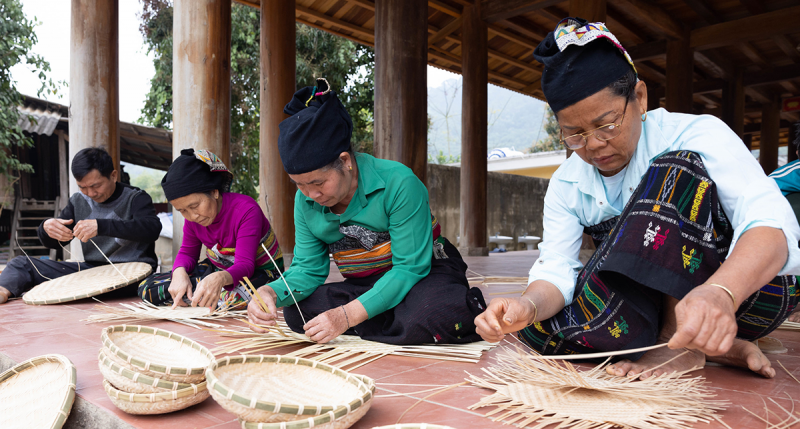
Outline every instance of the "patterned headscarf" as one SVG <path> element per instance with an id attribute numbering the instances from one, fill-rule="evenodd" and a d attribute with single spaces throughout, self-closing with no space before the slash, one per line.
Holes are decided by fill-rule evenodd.
<path id="1" fill-rule="evenodd" d="M 193 193 L 206 192 L 217 189 L 221 192 L 229 192 L 233 176 L 218 156 L 207 150 L 184 149 L 178 157 L 174 160 L 167 173 L 162 180 L 161 185 L 164 191 L 166 199 L 170 201 Z"/>
<path id="2" fill-rule="evenodd" d="M 534 51 L 534 58 L 545 66 L 542 76 L 541 83 L 544 94 L 553 111 L 557 112 L 578 102 L 594 94 L 607 87 L 632 69 L 636 74 L 636 69 L 629 55 L 616 38 L 603 23 L 591 23 L 579 18 L 566 18 L 559 23 L 554 31 L 549 33 Z"/>

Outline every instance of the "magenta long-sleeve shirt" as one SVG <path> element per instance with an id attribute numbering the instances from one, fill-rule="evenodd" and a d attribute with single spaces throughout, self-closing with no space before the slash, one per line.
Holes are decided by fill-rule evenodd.
<path id="1" fill-rule="evenodd" d="M 219 268 L 226 269 L 232 276 L 234 286 L 244 277 L 252 277 L 256 267 L 256 252 L 261 239 L 269 233 L 270 225 L 256 201 L 245 195 L 234 193 L 224 193 L 222 197 L 222 206 L 212 224 L 206 227 L 192 221 L 185 221 L 183 229 L 183 238 L 180 249 L 175 259 L 173 270 L 183 266 L 188 274 L 195 268 L 203 245 L 210 249 L 217 245 L 218 249 L 235 249 L 235 257 L 234 264 L 227 268 L 215 263 Z"/>

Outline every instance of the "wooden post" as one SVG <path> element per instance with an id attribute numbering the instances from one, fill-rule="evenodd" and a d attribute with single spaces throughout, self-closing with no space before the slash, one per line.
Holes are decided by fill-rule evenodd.
<path id="1" fill-rule="evenodd" d="M 797 150 L 798 152 L 798 146 L 800 146 L 800 120 L 799 122 L 791 123 L 789 127 L 788 152 L 787 163 L 798 159 Z"/>
<path id="2" fill-rule="evenodd" d="M 658 95 L 660 87 L 661 86 L 654 82 L 646 82 L 648 99 L 647 102 L 648 105 L 647 108 L 648 111 L 660 108 L 660 99 Z"/>
<path id="3" fill-rule="evenodd" d="M 762 105 L 761 133 L 760 142 L 760 152 L 759 161 L 765 173 L 769 174 L 777 168 L 778 160 L 779 131 L 780 125 L 780 116 L 781 104 L 778 97 L 772 96 L 772 100 Z"/>
<path id="4" fill-rule="evenodd" d="M 693 64 L 693 55 L 689 43 L 689 39 L 683 40 L 672 40 L 667 42 L 667 47 L 666 92 L 665 96 L 666 102 L 666 109 L 671 112 L 692 113 L 692 86 Z"/>
<path id="5" fill-rule="evenodd" d="M 398 161 L 411 168 L 421 181 L 426 182 L 427 166 L 427 76 L 426 72 L 427 56 L 427 21 L 428 5 L 426 0 L 376 0 L 375 5 L 375 135 L 374 153 L 377 157 Z"/>
<path id="6" fill-rule="evenodd" d="M 745 96 L 743 81 L 743 69 L 737 68 L 734 72 L 732 78 L 726 82 L 722 92 L 722 118 L 735 133 L 741 137 L 743 136 L 744 126 L 744 118 Z"/>
<path id="7" fill-rule="evenodd" d="M 748 150 L 752 150 L 752 134 L 744 134 L 742 138 L 743 142 L 744 143 Z"/>
<path id="8" fill-rule="evenodd" d="M 607 18 L 607 0 L 569 0 L 569 16 L 581 18 L 591 22 L 605 22 Z"/>
<path id="9" fill-rule="evenodd" d="M 474 6 L 465 6 L 462 15 L 462 71 L 463 81 L 462 104 L 462 142 L 460 180 L 460 242 L 459 249 L 464 256 L 488 256 L 487 201 L 487 144 L 488 120 L 487 116 L 488 82 L 488 45 L 487 24 L 481 19 L 480 2 L 476 1 Z"/>
<path id="10" fill-rule="evenodd" d="M 230 51 L 231 29 L 231 0 L 174 0 L 173 33 L 173 159 L 185 148 L 206 149 L 218 155 L 228 168 L 232 168 L 230 161 Z M 183 217 L 173 209 L 173 250 L 176 254 L 182 241 Z"/>
<path id="11" fill-rule="evenodd" d="M 69 165 L 77 152 L 85 148 L 96 147 L 105 149 L 112 157 L 115 168 L 119 171 L 120 150 L 119 141 L 118 30 L 118 0 L 71 0 L 70 53 L 70 105 L 69 126 L 71 138 L 69 140 Z M 82 260 L 81 244 L 74 239 L 71 248 L 72 259 Z M 79 192 L 75 178 L 69 173 L 69 195 Z"/>
<path id="12" fill-rule="evenodd" d="M 65 133 L 57 129 L 56 134 L 58 137 L 58 157 L 59 161 L 58 165 L 59 171 L 59 211 L 63 209 L 67 204 L 70 196 L 69 183 L 69 178 L 70 174 L 69 159 L 67 143 L 65 139 Z"/>
<path id="13" fill-rule="evenodd" d="M 261 0 L 260 62 L 261 66 L 260 95 L 260 138 L 259 187 L 260 203 L 275 233 L 284 254 L 292 253 L 294 246 L 294 221 L 293 214 L 294 196 L 297 190 L 291 182 L 283 167 L 278 150 L 279 123 L 287 117 L 283 112 L 284 107 L 291 99 L 295 90 L 296 45 L 295 16 L 295 0 Z"/>

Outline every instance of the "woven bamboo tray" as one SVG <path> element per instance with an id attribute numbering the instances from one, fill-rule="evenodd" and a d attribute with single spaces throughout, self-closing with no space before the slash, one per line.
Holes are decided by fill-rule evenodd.
<path id="1" fill-rule="evenodd" d="M 75 366 L 63 355 L 43 355 L 20 363 L 0 374 L 0 428 L 7 429 L 42 428 L 58 429 L 62 427 L 70 413 L 75 397 L 75 390 L 77 374 Z"/>
<path id="2" fill-rule="evenodd" d="M 201 402 L 208 398 L 209 392 L 205 382 L 195 385 L 189 388 L 174 391 L 148 394 L 138 394 L 121 391 L 112 386 L 108 380 L 103 380 L 104 389 L 111 400 L 120 410 L 130 414 L 163 414 L 184 409 Z"/>
<path id="3" fill-rule="evenodd" d="M 140 262 L 114 264 L 114 267 L 106 265 L 84 270 L 57 278 L 40 284 L 23 295 L 23 300 L 26 304 L 39 305 L 63 303 L 91 297 L 118 289 L 140 281 L 148 276 L 152 271 L 151 265 Z M 120 274 L 117 269 L 123 273 L 125 277 Z"/>
<path id="4" fill-rule="evenodd" d="M 107 380 L 116 388 L 125 392 L 143 394 L 165 392 L 184 389 L 192 387 L 191 384 L 175 382 L 147 376 L 132 370 L 107 355 L 108 349 L 102 348 L 99 353 L 98 358 L 98 365 L 103 377 Z"/>
<path id="5" fill-rule="evenodd" d="M 292 429 L 305 428 L 313 419 L 315 427 L 354 413 L 354 422 L 369 409 L 374 392 L 375 386 L 373 381 L 366 377 L 354 375 L 340 369 L 311 360 L 293 357 L 261 355 L 250 355 L 221 358 L 207 369 L 206 376 L 212 396 L 221 406 L 248 423 L 293 422 Z M 310 419 L 299 416 L 318 416 Z"/>
<path id="6" fill-rule="evenodd" d="M 215 359 L 212 353 L 202 345 L 188 338 L 166 330 L 138 325 L 117 325 L 105 328 L 101 335 L 103 344 L 111 353 L 128 364 L 129 368 L 145 375 L 170 381 L 175 381 L 185 383 L 199 383 L 205 379 L 205 370 Z"/>

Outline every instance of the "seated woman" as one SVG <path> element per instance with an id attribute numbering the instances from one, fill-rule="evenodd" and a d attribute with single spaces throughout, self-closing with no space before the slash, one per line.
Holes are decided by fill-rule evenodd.
<path id="1" fill-rule="evenodd" d="M 170 167 L 161 184 L 168 202 L 185 218 L 182 242 L 171 273 L 152 274 L 139 285 L 138 293 L 143 300 L 156 305 L 193 306 L 238 308 L 243 309 L 252 297 L 241 283 L 246 276 L 256 287 L 277 279 L 283 269 L 283 257 L 275 235 L 257 202 L 245 195 L 229 192 L 233 176 L 217 156 L 206 150 L 184 149 Z M 197 263 L 203 244 L 206 248 L 207 258 Z"/>
<path id="2" fill-rule="evenodd" d="M 293 331 L 303 333 L 316 342 L 325 343 L 342 334 L 357 335 L 364 339 L 394 344 L 463 343 L 480 340 L 472 321 L 486 307 L 479 289 L 470 289 L 465 274 L 467 267 L 456 248 L 440 234 L 440 227 L 431 214 L 427 189 L 410 169 L 397 162 L 379 159 L 351 150 L 352 121 L 334 92 L 327 90 L 327 83 L 321 78 L 321 89 L 308 87 L 298 91 L 283 111 L 291 116 L 280 124 L 279 149 L 282 162 L 290 178 L 298 186 L 294 206 L 296 242 L 292 263 L 283 281 L 272 282 L 258 290 L 271 311 L 267 314 L 254 301 L 247 307 L 251 322 L 261 325 L 275 325 L 276 307 L 284 307 L 285 321 Z M 341 282 L 324 284 L 330 269 L 330 253 L 345 279 Z"/>
<path id="3" fill-rule="evenodd" d="M 752 340 L 765 336 L 786 320 L 800 297 L 793 274 L 800 273 L 799 225 L 776 185 L 764 173 L 737 135 L 714 116 L 670 113 L 662 108 L 647 112 L 647 92 L 626 52 L 603 24 L 567 18 L 536 48 L 534 57 L 545 65 L 541 86 L 562 130 L 562 142 L 575 153 L 554 173 L 545 196 L 544 235 L 540 256 L 531 269 L 528 288 L 519 299 L 493 299 L 485 313 L 476 319 L 477 331 L 487 341 L 499 341 L 505 333 L 518 332 L 519 338 L 537 352 L 550 355 L 621 351 L 665 343 L 669 346 L 644 353 L 630 353 L 606 370 L 613 375 L 645 378 L 656 374 L 702 367 L 706 360 L 747 368 L 769 378 L 776 372 Z M 598 248 L 585 267 L 578 260 L 583 232 L 592 235 Z M 684 352 L 689 352 L 654 371 L 649 370 Z"/>

